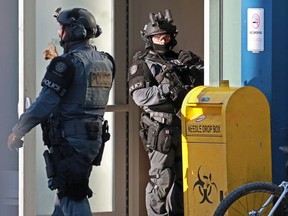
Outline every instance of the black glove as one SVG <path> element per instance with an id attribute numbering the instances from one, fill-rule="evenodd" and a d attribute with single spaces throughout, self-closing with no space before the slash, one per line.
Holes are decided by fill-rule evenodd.
<path id="1" fill-rule="evenodd" d="M 14 150 L 18 151 L 19 148 L 23 147 L 23 140 L 19 139 L 21 138 L 16 137 L 14 133 L 11 133 L 8 138 L 7 142 L 8 148 L 12 151 L 16 151 Z"/>
<path id="2" fill-rule="evenodd" d="M 189 91 L 190 89 L 188 87 L 184 86 L 177 85 L 176 83 L 172 82 L 171 83 L 169 89 L 170 91 L 170 95 L 169 95 L 173 102 L 174 101 L 175 101 L 181 98 L 181 100 L 183 100 L 185 96 Z"/>
<path id="3" fill-rule="evenodd" d="M 182 50 L 179 52 L 178 59 L 179 61 L 184 64 L 188 65 L 192 65 L 198 63 L 201 59 L 195 54 L 190 51 Z"/>

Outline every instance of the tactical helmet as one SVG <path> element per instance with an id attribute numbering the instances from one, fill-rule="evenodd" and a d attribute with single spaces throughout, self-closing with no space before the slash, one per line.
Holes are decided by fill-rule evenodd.
<path id="1" fill-rule="evenodd" d="M 165 9 L 165 16 L 163 16 L 161 12 L 156 13 L 158 14 L 150 13 L 149 16 L 150 22 L 144 26 L 144 29 L 140 32 L 143 40 L 144 40 L 146 44 L 146 48 L 151 48 L 152 44 L 151 38 L 153 35 L 164 34 L 171 34 L 172 36 L 171 46 L 173 47 L 178 43 L 175 39 L 176 35 L 177 35 L 178 31 L 175 25 L 172 24 L 173 20 L 172 15 L 169 9 Z"/>
<path id="2" fill-rule="evenodd" d="M 81 8 L 76 8 L 68 10 L 65 10 L 61 11 L 61 7 L 55 10 L 54 16 L 60 24 L 64 26 L 68 34 L 67 38 L 65 38 L 65 42 L 79 40 L 83 39 L 96 38 L 102 33 L 102 31 L 100 27 L 96 22 L 95 18 L 94 17 L 90 12 L 85 9 Z"/>

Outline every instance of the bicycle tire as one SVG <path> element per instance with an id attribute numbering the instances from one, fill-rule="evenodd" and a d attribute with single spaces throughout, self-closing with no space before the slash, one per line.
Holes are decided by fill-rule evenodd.
<path id="1" fill-rule="evenodd" d="M 252 210 L 259 210 L 260 208 L 271 195 L 275 196 L 272 203 L 267 206 L 261 214 L 261 216 L 268 215 L 274 204 L 279 197 L 283 191 L 283 187 L 279 187 L 278 185 L 272 183 L 264 182 L 253 182 L 241 186 L 237 188 L 227 195 L 220 203 L 214 212 L 214 216 L 224 216 L 228 215 L 230 216 L 253 215 L 257 216 L 259 214 L 251 214 Z M 281 216 L 288 216 L 288 199 L 286 195 L 280 205 L 277 209 L 274 215 Z"/>

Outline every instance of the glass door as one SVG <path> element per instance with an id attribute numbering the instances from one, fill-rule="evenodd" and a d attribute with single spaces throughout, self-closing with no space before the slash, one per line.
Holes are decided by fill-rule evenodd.
<path id="1" fill-rule="evenodd" d="M 241 0 L 232 1 L 226 0 L 205 0 L 204 4 L 205 6 L 205 44 L 204 42 L 205 50 L 205 85 L 218 86 L 220 80 L 230 80 L 230 86 L 240 86 L 241 82 Z"/>

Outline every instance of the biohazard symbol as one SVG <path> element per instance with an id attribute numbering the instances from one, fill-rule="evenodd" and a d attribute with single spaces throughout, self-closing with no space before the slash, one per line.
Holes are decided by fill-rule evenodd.
<path id="1" fill-rule="evenodd" d="M 215 183 L 213 182 L 212 181 L 212 177 L 211 173 L 208 175 L 203 175 L 201 178 L 200 173 L 200 171 L 201 165 L 198 170 L 198 181 L 194 184 L 193 189 L 193 191 L 196 187 L 198 188 L 201 195 L 203 199 L 200 202 L 200 204 L 204 203 L 206 201 L 209 203 L 213 203 L 209 198 L 209 197 L 212 193 L 214 187 L 217 191 L 217 187 Z"/>

